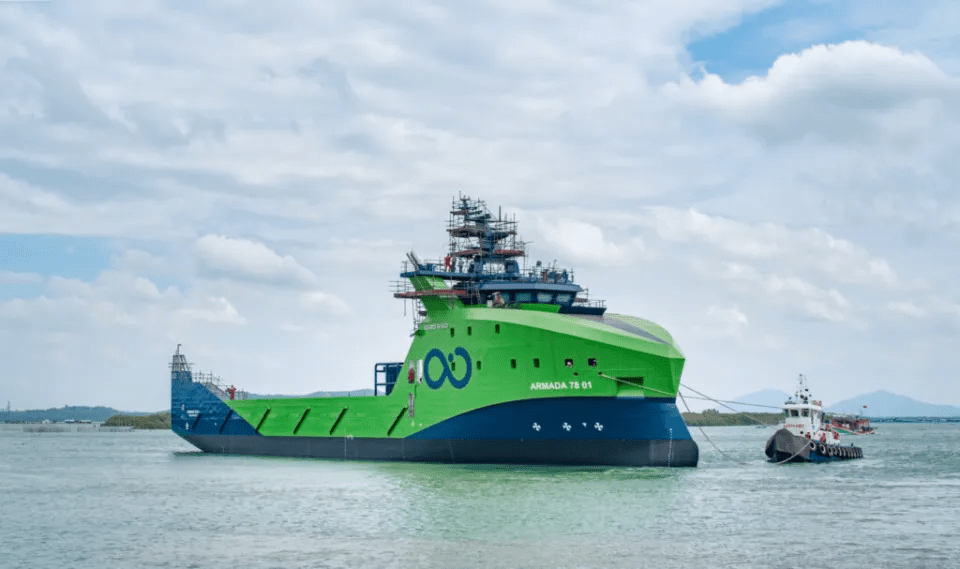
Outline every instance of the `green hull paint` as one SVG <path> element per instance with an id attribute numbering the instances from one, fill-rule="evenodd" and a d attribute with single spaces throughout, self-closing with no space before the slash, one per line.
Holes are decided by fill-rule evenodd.
<path id="1" fill-rule="evenodd" d="M 664 328 L 640 318 L 617 315 L 605 316 L 651 333 L 667 343 L 656 342 L 597 321 L 543 311 L 479 306 L 465 307 L 456 299 L 427 297 L 422 300 L 430 315 L 421 323 L 403 365 L 403 370 L 391 394 L 384 396 L 299 398 L 233 400 L 225 402 L 264 436 L 341 437 L 407 437 L 440 422 L 475 409 L 506 402 L 545 397 L 617 396 L 676 397 L 685 358 Z M 445 381 L 438 389 L 431 389 L 425 382 L 407 382 L 407 369 L 435 348 L 448 355 L 460 347 L 466 349 L 472 360 L 472 376 L 461 390 Z M 443 280 L 417 276 L 411 280 L 418 290 L 444 287 Z M 451 366 L 455 377 L 463 377 L 466 362 L 457 356 Z M 436 357 L 430 361 L 429 375 L 439 378 L 444 369 Z M 603 375 L 626 379 L 629 384 L 609 379 Z M 408 406 L 412 396 L 414 415 L 410 417 Z M 590 358 L 597 360 L 595 368 L 587 364 Z M 573 359 L 572 367 L 565 366 L 566 359 Z"/>

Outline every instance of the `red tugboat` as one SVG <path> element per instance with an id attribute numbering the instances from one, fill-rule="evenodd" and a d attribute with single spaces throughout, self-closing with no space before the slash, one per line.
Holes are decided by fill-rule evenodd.
<path id="1" fill-rule="evenodd" d="M 829 425 L 835 430 L 842 434 L 861 435 L 874 434 L 877 430 L 871 426 L 869 418 L 853 415 L 843 415 L 835 414 L 828 417 Z"/>

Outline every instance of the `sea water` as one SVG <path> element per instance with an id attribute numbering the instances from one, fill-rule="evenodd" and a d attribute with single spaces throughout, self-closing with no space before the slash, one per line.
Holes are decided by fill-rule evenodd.
<path id="1" fill-rule="evenodd" d="M 694 469 L 515 467 L 329 461 L 202 455 L 170 432 L 140 431 L 125 433 L 44 433 L 0 432 L 0 568 L 129 568 L 470 567 L 712 567 L 815 568 L 960 567 L 960 424 L 882 424 L 876 435 L 845 438 L 863 447 L 866 458 L 838 463 L 773 465 L 765 461 L 764 444 L 773 430 L 753 427 L 718 427 L 692 431 L 701 449 L 700 467 Z"/>

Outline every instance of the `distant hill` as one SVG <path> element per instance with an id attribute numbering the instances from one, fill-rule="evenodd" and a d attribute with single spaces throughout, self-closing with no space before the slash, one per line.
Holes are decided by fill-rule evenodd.
<path id="1" fill-rule="evenodd" d="M 872 417 L 960 417 L 960 407 L 949 405 L 941 405 L 922 402 L 906 396 L 891 393 L 883 390 L 879 390 L 842 401 L 827 407 L 828 412 L 848 414 L 858 414 L 862 411 L 865 416 Z"/>
<path id="2" fill-rule="evenodd" d="M 881 390 L 853 397 L 825 407 L 827 412 L 842 414 L 859 414 L 862 409 L 866 417 L 960 417 L 960 406 L 931 404 Z M 766 389 L 738 397 L 736 401 L 756 405 L 781 406 L 790 396 L 787 392 L 771 389 Z M 765 408 L 743 405 L 727 404 L 739 412 L 763 412 Z M 729 409 L 713 404 L 719 411 L 730 413 Z M 864 404 L 867 408 L 863 409 Z"/>
<path id="3" fill-rule="evenodd" d="M 47 420 L 57 422 L 69 420 L 77 421 L 86 420 L 97 422 L 105 421 L 110 417 L 121 412 L 109 407 L 98 406 L 94 407 L 84 406 L 65 406 L 61 408 L 53 408 L 42 410 L 0 411 L 0 422 L 27 423 Z M 146 414 L 144 413 L 127 413 L 131 414 Z"/>

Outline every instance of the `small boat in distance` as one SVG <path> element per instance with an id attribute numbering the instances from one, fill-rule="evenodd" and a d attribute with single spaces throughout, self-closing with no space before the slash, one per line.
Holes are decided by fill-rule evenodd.
<path id="1" fill-rule="evenodd" d="M 853 445 L 842 446 L 840 433 L 825 418 L 821 400 L 813 400 L 806 385 L 806 378 L 801 374 L 798 379 L 798 386 L 794 395 L 783 405 L 784 415 L 779 428 L 766 444 L 765 455 L 773 462 L 829 462 L 863 457 L 862 448 Z"/>
<path id="2" fill-rule="evenodd" d="M 842 434 L 861 435 L 874 434 L 877 430 L 871 426 L 869 418 L 853 415 L 832 414 L 828 417 L 828 421 L 831 428 Z"/>

